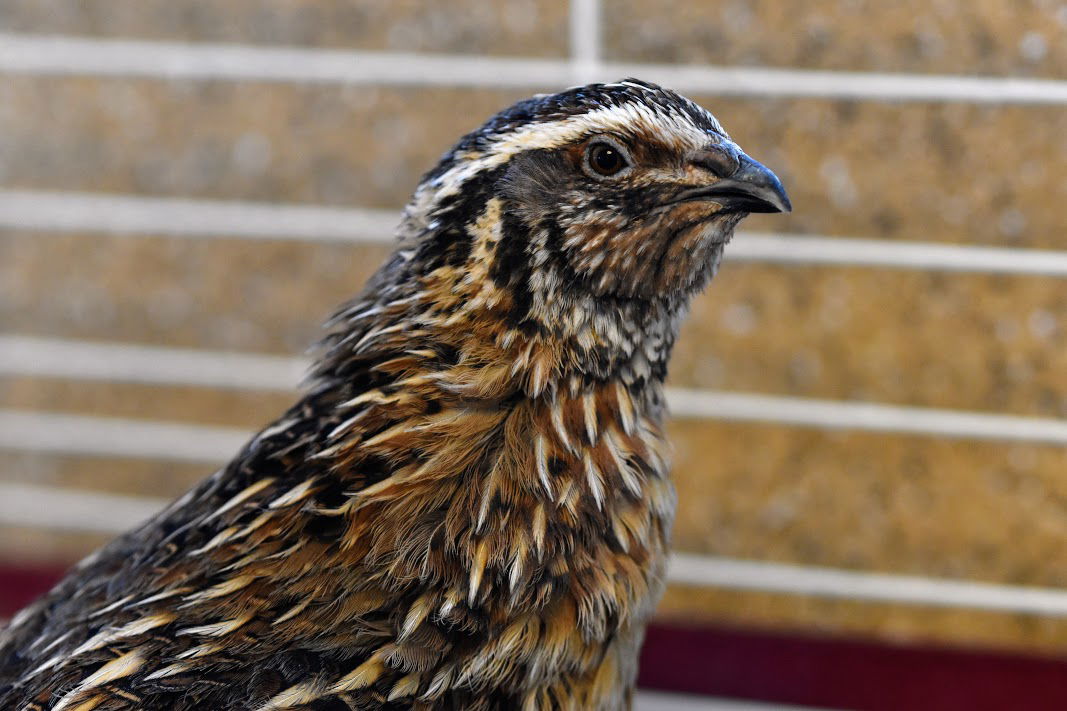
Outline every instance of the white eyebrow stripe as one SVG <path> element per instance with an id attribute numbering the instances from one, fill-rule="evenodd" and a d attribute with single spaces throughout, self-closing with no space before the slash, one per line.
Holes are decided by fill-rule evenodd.
<path id="1" fill-rule="evenodd" d="M 660 133 L 679 142 L 681 148 L 697 148 L 708 143 L 708 133 L 686 117 L 676 112 L 656 109 L 638 100 L 617 105 L 603 107 L 555 121 L 533 122 L 509 132 L 501 133 L 496 140 L 491 141 L 481 157 L 459 162 L 436 179 L 437 200 L 454 194 L 474 175 L 500 166 L 519 153 L 532 150 L 559 148 L 592 133 L 603 132 L 633 133 L 638 132 Z M 711 117 L 717 127 L 719 123 Z"/>
<path id="2" fill-rule="evenodd" d="M 491 144 L 487 152 L 505 158 L 525 150 L 556 148 L 578 139 L 593 131 L 617 131 L 622 132 L 645 129 L 651 132 L 666 130 L 691 139 L 699 145 L 707 142 L 707 133 L 676 112 L 658 111 L 643 103 L 634 101 L 612 106 L 607 106 L 556 121 L 531 123 L 502 136 Z"/>

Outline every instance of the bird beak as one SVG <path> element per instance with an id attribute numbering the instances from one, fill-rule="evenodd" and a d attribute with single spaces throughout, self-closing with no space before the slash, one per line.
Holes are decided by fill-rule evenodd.
<path id="1" fill-rule="evenodd" d="M 791 213 L 791 202 L 781 182 L 774 173 L 739 150 L 726 152 L 717 147 L 707 151 L 702 151 L 700 157 L 695 157 L 693 162 L 720 177 L 718 181 L 710 185 L 686 191 L 682 199 L 707 199 L 721 204 L 724 210 L 753 213 Z"/>
<path id="2" fill-rule="evenodd" d="M 742 153 L 739 157 L 739 169 L 728 178 L 722 179 L 712 187 L 711 195 L 721 194 L 729 202 L 739 203 L 736 207 L 724 203 L 724 206 L 749 212 L 780 213 L 791 213 L 791 202 L 781 182 L 775 174 L 763 165 Z"/>

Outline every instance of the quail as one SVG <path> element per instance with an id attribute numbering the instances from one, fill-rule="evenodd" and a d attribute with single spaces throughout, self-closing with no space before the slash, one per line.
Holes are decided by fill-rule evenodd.
<path id="1" fill-rule="evenodd" d="M 0 708 L 26 711 L 209 710 L 230 711 L 400 709 L 617 710 L 631 707 L 642 633 L 663 588 L 675 496 L 668 474 L 663 383 L 672 346 L 692 297 L 709 283 L 738 222 L 750 212 L 789 212 L 790 202 L 777 176 L 741 151 L 710 112 L 672 91 L 634 78 L 520 100 L 459 140 L 423 178 L 403 213 L 395 250 L 361 293 L 333 315 L 299 402 L 251 439 L 230 463 L 147 522 L 79 563 L 53 590 L 16 615 L 0 633 Z"/>

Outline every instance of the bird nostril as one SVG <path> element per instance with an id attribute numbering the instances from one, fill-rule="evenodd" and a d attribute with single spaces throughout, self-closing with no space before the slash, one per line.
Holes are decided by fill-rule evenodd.
<path id="1" fill-rule="evenodd" d="M 710 172 L 720 178 L 727 178 L 731 176 L 739 169 L 740 163 L 737 157 L 731 153 L 723 150 L 718 145 L 700 151 L 694 154 L 691 159 L 691 163 Z"/>

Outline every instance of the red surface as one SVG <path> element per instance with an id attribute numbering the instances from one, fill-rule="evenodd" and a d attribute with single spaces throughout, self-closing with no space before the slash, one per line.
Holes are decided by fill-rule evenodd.
<path id="1" fill-rule="evenodd" d="M 876 641 L 822 637 L 709 627 L 691 627 L 660 623 L 649 628 L 642 656 L 640 684 L 645 688 L 832 708 L 880 711 L 979 711 L 1067 709 L 1067 659 L 911 645 L 892 645 Z M 0 566 L 0 616 L 8 616 L 48 588 L 61 574 L 61 570 Z"/>
<path id="2" fill-rule="evenodd" d="M 6 618 L 41 594 L 49 589 L 62 576 L 63 570 L 55 568 L 36 568 L 25 566 L 20 567 L 0 565 L 0 618 Z"/>
<path id="3" fill-rule="evenodd" d="M 640 684 L 647 688 L 844 709 L 908 711 L 1005 711 L 1067 708 L 1067 660 L 1013 654 L 909 645 L 893 645 L 882 642 L 725 629 L 684 627 L 660 624 L 650 628 L 643 651 Z"/>

